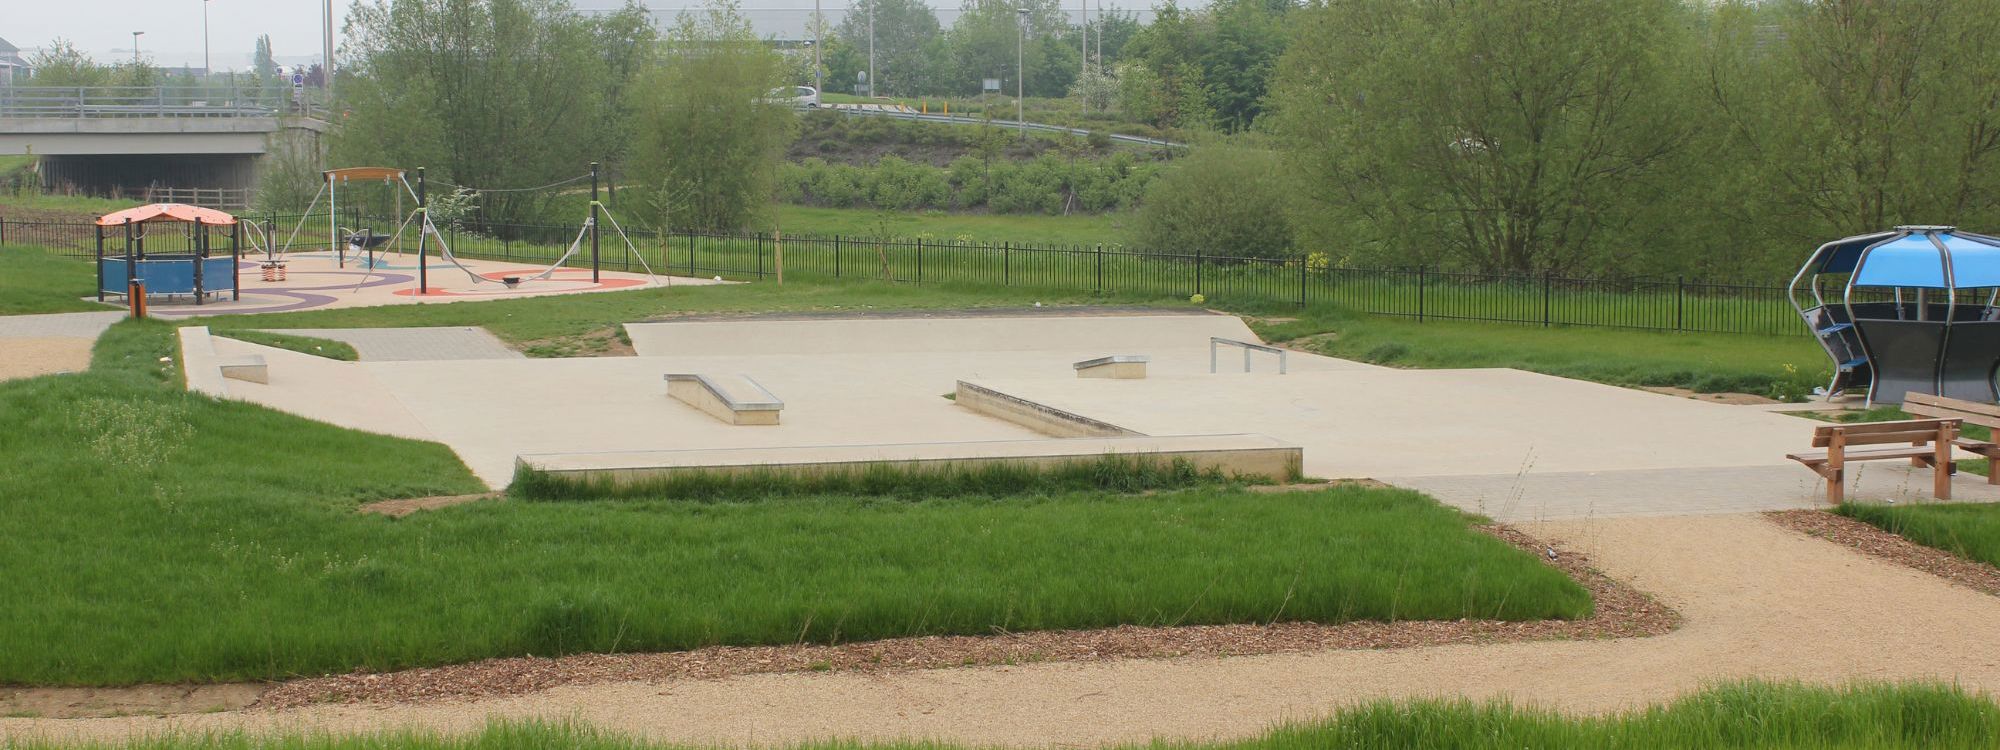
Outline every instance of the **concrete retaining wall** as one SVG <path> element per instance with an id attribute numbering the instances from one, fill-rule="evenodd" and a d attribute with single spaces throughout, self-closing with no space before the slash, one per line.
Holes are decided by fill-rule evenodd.
<path id="1" fill-rule="evenodd" d="M 1017 424 L 1047 435 L 1065 438 L 1139 436 L 1143 434 L 1119 426 L 1027 400 L 964 381 L 958 381 L 954 398 L 958 405 L 976 412 Z"/>

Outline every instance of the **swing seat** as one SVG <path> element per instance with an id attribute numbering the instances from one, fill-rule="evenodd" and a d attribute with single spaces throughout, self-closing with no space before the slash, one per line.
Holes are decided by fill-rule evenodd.
<path id="1" fill-rule="evenodd" d="M 503 277 L 501 280 L 504 285 L 511 288 L 519 285 L 522 281 L 521 277 L 513 276 Z"/>

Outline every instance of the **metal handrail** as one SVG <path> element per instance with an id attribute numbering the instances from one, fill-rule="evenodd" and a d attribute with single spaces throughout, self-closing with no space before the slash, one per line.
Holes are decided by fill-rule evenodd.
<path id="1" fill-rule="evenodd" d="M 1265 345 L 1218 337 L 1210 337 L 1211 356 L 1210 369 L 1211 375 L 1218 372 L 1218 348 L 1223 344 L 1242 348 L 1244 352 L 1244 372 L 1248 374 L 1251 370 L 1253 352 L 1260 351 L 1278 355 L 1279 375 L 1287 374 L 1288 370 L 1286 350 Z"/>
<path id="2" fill-rule="evenodd" d="M 0 117 L 81 119 L 147 117 L 274 117 L 285 113 L 311 115 L 324 108 L 309 95 L 302 103 L 294 100 L 290 88 L 246 88 L 235 86 L 135 86 L 57 87 L 13 86 L 0 88 Z"/>

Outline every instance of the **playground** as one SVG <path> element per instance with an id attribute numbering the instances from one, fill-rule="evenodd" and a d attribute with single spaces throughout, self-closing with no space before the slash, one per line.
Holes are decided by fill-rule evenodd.
<path id="1" fill-rule="evenodd" d="M 215 682 L 221 710 L 152 716 L 0 717 L 0 737 L 114 741 L 168 731 L 477 731 L 491 719 L 571 718 L 652 740 L 783 746 L 835 737 L 1033 746 L 1234 738 L 1376 698 L 1506 698 L 1588 715 L 1645 707 L 1727 680 L 1943 680 L 1973 691 L 2000 691 L 2000 654 L 1984 635 L 2000 606 L 1991 594 L 1759 515 L 1826 508 L 1830 485 L 1868 503 L 1996 502 L 2000 487 L 1973 473 L 1991 446 L 1958 430 L 1999 416 L 1965 384 L 1988 351 L 1938 354 L 1906 405 L 1924 423 L 1860 422 L 1903 346 L 1863 325 L 1858 356 L 1815 326 L 1846 375 L 1810 404 L 1724 404 L 1512 369 L 1401 369 L 1317 354 L 1262 337 L 1243 317 L 1190 305 L 872 310 L 899 290 L 861 290 L 835 310 L 617 317 L 623 356 L 529 358 L 472 322 L 532 310 L 500 299 L 578 293 L 576 307 L 654 294 L 671 311 L 683 279 L 455 259 L 430 269 L 369 248 L 245 256 L 231 285 L 150 306 L 150 317 L 271 312 L 269 331 L 341 341 L 358 353 L 350 363 L 212 333 L 246 318 L 120 323 L 105 334 L 91 372 L 0 385 L 0 405 L 25 408 L 74 383 L 94 384 L 75 411 L 25 417 L 18 441 L 85 446 L 94 472 L 21 442 L 23 470 L 0 489 L 59 474 L 77 478 L 25 512 L 51 539 L 23 541 L 23 578 L 63 587 L 147 586 L 147 617 L 100 617 L 89 626 L 0 618 L 0 635 L 49 643 L 48 653 L 0 656 L 0 670 L 24 682 Z M 1091 465 L 1107 456 L 1172 461 L 1206 477 L 1277 486 L 1062 492 L 1017 497 L 736 496 L 710 504 L 661 494 L 673 482 L 742 475 L 769 483 L 875 471 L 1031 471 Z M 1945 232 L 1931 228 L 1888 233 L 1861 244 L 1859 268 L 1878 242 L 1932 241 L 1945 276 L 1877 279 L 1950 294 L 1942 311 L 1909 290 L 1911 321 L 1958 327 L 1994 303 L 1954 285 L 1980 284 Z M 1579 638 L 1547 634 L 1572 583 L 1570 565 L 1626 587 L 1657 618 L 1647 628 Z M 342 327 L 300 310 L 358 308 L 379 322 L 434 300 L 466 313 L 465 325 Z M 94 534 L 94 546 L 135 550 L 80 572 L 29 567 Z M 713 662 L 693 673 L 651 673 L 636 649 Z M 1342 629 L 1337 646 L 1300 646 L 1272 633 L 1319 626 Z M 1000 643 L 1005 656 L 941 662 L 937 648 Z M 177 561 L 168 579 L 127 567 L 127 559 Z M 358 510 L 379 499 L 413 508 L 394 520 Z M 797 657 L 811 648 L 852 649 L 847 663 Z M 572 497 L 524 493 L 523 481 L 572 486 Z M 686 295 L 749 294 L 759 284 L 710 285 Z M 315 700 L 257 702 L 320 684 Z M 238 647 L 256 637 L 277 646 L 253 659 Z M 264 283 L 262 271 L 280 256 L 286 279 Z M 137 246 L 99 264 L 142 262 Z M 192 268 L 219 254 L 197 242 Z M 221 591 L 245 604 L 206 609 Z M 1955 339 L 1922 329 L 1940 352 Z"/>

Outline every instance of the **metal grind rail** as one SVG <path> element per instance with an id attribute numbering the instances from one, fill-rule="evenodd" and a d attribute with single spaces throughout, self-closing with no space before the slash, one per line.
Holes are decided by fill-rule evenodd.
<path id="1" fill-rule="evenodd" d="M 1218 372 L 1218 352 L 1220 347 L 1226 345 L 1242 348 L 1244 355 L 1244 363 L 1243 372 L 1247 373 L 1252 371 L 1252 357 L 1254 352 L 1264 352 L 1278 355 L 1278 373 L 1282 375 L 1288 373 L 1287 350 L 1269 346 L 1236 340 L 1217 337 L 1209 337 L 1211 353 L 1210 371 L 1212 375 Z"/>

